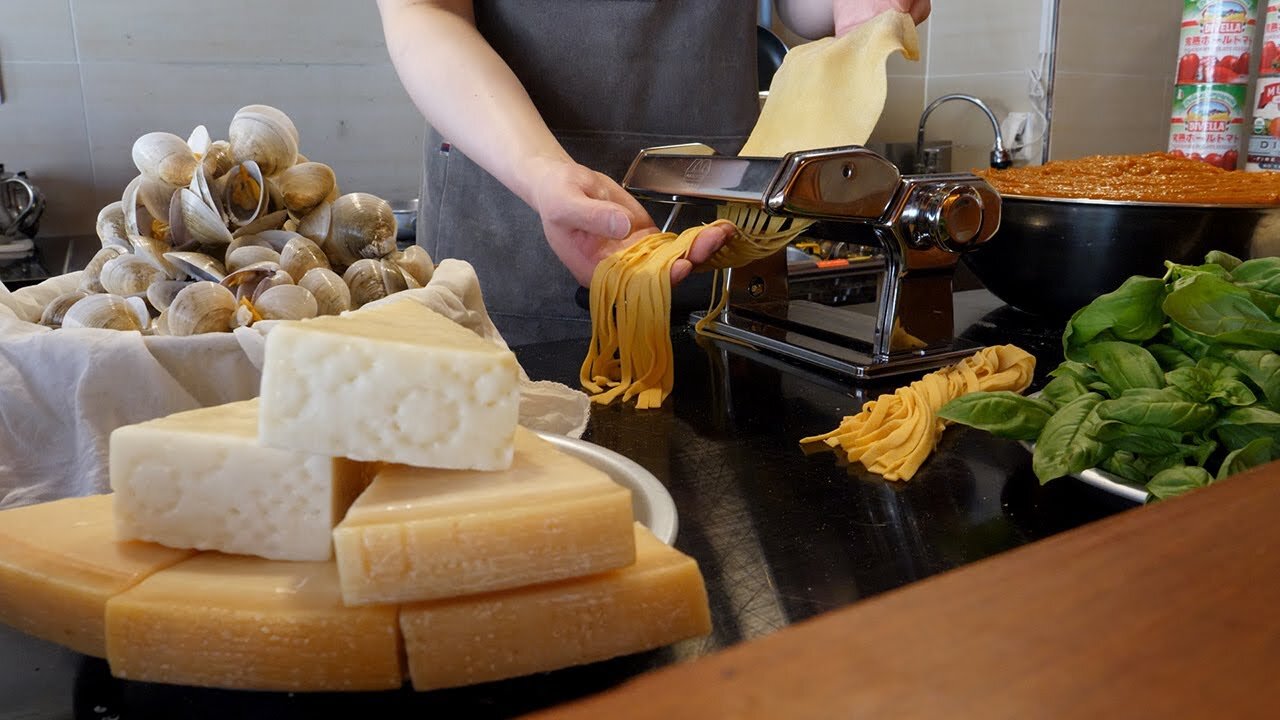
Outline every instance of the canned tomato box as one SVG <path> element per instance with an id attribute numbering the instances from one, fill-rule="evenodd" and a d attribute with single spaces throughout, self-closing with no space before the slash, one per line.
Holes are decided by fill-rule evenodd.
<path id="1" fill-rule="evenodd" d="M 1176 84 L 1247 84 L 1249 79 L 1250 51 L 1257 20 L 1257 0 L 1184 0 L 1179 56 L 1176 75 Z"/>
<path id="2" fill-rule="evenodd" d="M 1245 123 L 1246 109 L 1246 87 L 1242 85 L 1197 84 L 1175 86 L 1168 149 L 1173 154 L 1198 160 L 1232 171 L 1238 167 L 1239 153 L 1246 131 Z"/>
<path id="3" fill-rule="evenodd" d="M 1263 77 L 1258 79 L 1255 96 L 1246 157 L 1246 171 L 1269 171 L 1280 170 L 1280 77 L 1267 78 Z"/>

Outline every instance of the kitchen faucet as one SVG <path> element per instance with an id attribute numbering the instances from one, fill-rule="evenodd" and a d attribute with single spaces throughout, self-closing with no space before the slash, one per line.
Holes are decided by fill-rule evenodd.
<path id="1" fill-rule="evenodd" d="M 933 173 L 937 171 L 936 158 L 931 162 L 926 159 L 924 147 L 925 139 L 925 126 L 928 116 L 942 103 L 953 100 L 962 100 L 977 106 L 987 117 L 991 124 L 994 132 L 994 143 L 990 156 L 990 167 L 996 169 L 1004 169 L 1013 165 L 1010 153 L 1005 149 L 999 123 L 991 110 L 981 99 L 967 94 L 955 93 L 941 96 L 932 101 L 923 112 L 919 121 L 915 159 L 915 173 Z"/>

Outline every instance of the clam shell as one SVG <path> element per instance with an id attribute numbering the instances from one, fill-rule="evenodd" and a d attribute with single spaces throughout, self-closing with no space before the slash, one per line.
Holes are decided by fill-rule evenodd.
<path id="1" fill-rule="evenodd" d="M 287 243 L 295 238 L 303 237 L 297 233 L 285 230 L 268 230 L 258 233 L 258 238 L 266 243 L 278 252 L 283 252 Z"/>
<path id="2" fill-rule="evenodd" d="M 348 286 L 351 292 L 351 304 L 353 309 L 357 309 L 365 304 L 409 288 L 403 276 L 397 267 L 380 259 L 359 259 L 351 265 L 343 275 L 343 280 Z"/>
<path id="3" fill-rule="evenodd" d="M 207 153 L 209 148 L 212 143 L 211 138 L 206 126 L 202 125 L 197 125 L 187 139 L 186 144 L 198 161 Z"/>
<path id="4" fill-rule="evenodd" d="M 350 193 L 335 200 L 332 205 L 329 231 L 327 241 L 322 245 L 334 265 L 345 268 L 361 258 L 382 258 L 395 250 L 396 221 L 389 202 L 368 193 Z"/>
<path id="5" fill-rule="evenodd" d="M 250 160 L 235 166 L 218 180 L 217 192 L 221 205 L 231 224 L 242 226 L 250 223 L 266 212 L 268 195 L 263 172 L 254 161 Z"/>
<path id="6" fill-rule="evenodd" d="M 218 217 L 222 219 L 223 225 L 227 222 L 218 199 L 214 194 L 208 172 L 202 164 L 194 173 L 192 181 L 188 187 L 189 190 L 197 195 L 205 205 L 212 209 Z M 170 223 L 173 224 L 173 218 Z"/>
<path id="7" fill-rule="evenodd" d="M 102 248 L 93 256 L 82 272 L 79 288 L 89 293 L 101 293 L 105 291 L 101 283 L 101 271 L 106 262 L 117 257 L 128 253 L 128 249 L 115 245 L 110 245 Z"/>
<path id="8" fill-rule="evenodd" d="M 97 218 L 96 225 L 96 231 L 103 247 L 112 246 L 118 246 L 126 249 L 130 247 L 127 237 L 128 233 L 125 227 L 123 205 L 122 201 L 116 201 L 102 208 Z"/>
<path id="9" fill-rule="evenodd" d="M 233 233 L 233 239 L 247 235 L 253 235 L 265 231 L 282 229 L 289 219 L 288 211 L 284 210 L 273 212 L 261 215 L 253 221 L 236 229 Z"/>
<path id="10" fill-rule="evenodd" d="M 218 212 L 206 203 L 202 196 L 188 188 L 182 188 L 174 196 L 170 207 L 171 231 L 175 246 L 226 246 L 231 242 L 232 236 Z"/>
<path id="11" fill-rule="evenodd" d="M 126 233 L 133 235 L 143 235 L 166 240 L 169 233 L 170 207 L 174 192 L 179 188 L 141 175 L 134 178 L 126 187 L 122 197 L 122 211 Z"/>
<path id="12" fill-rule="evenodd" d="M 417 283 L 418 287 L 425 286 L 430 280 L 434 271 L 434 264 L 428 252 L 420 246 L 412 245 L 401 251 L 392 252 L 386 259 L 396 265 Z"/>
<path id="13" fill-rule="evenodd" d="M 152 282 L 163 279 L 163 272 L 145 259 L 137 255 L 127 254 L 108 260 L 102 267 L 100 278 L 101 284 L 107 293 L 123 296 L 138 295 L 144 293 Z"/>
<path id="14" fill-rule="evenodd" d="M 131 151 L 133 162 L 141 174 L 163 181 L 172 186 L 185 186 L 190 182 L 195 168 L 198 162 L 189 145 L 179 137 L 170 133 L 160 132 L 152 132 L 139 137 L 135 142 Z"/>
<path id="15" fill-rule="evenodd" d="M 73 304 L 66 312 L 62 320 L 62 328 L 96 328 L 141 331 L 149 325 L 149 315 L 145 309 L 145 304 L 140 310 L 137 304 L 128 302 L 125 298 L 112 294 L 91 294 Z"/>
<path id="16" fill-rule="evenodd" d="M 281 264 L 281 255 L 269 246 L 251 245 L 243 245 L 227 254 L 226 266 L 228 271 L 233 272 L 251 264 L 266 261 Z"/>
<path id="17" fill-rule="evenodd" d="M 229 273 L 221 282 L 223 286 L 233 290 L 237 300 L 247 298 L 251 300 L 259 291 L 275 285 L 284 284 L 292 284 L 292 278 L 280 268 L 277 262 L 261 261 L 249 265 Z"/>
<path id="18" fill-rule="evenodd" d="M 211 256 L 203 253 L 193 252 L 173 251 L 163 255 L 182 275 L 193 280 L 205 280 L 219 283 L 226 275 L 227 271 L 222 262 Z"/>
<path id="19" fill-rule="evenodd" d="M 212 181 L 223 176 L 236 164 L 229 143 L 223 139 L 211 143 L 207 152 L 201 161 L 207 180 Z"/>
<path id="20" fill-rule="evenodd" d="M 336 186 L 336 178 L 333 170 L 325 164 L 316 162 L 306 162 L 293 165 L 274 176 L 273 181 L 280 195 L 281 201 L 285 208 L 291 212 L 300 215 L 305 215 L 326 199 Z"/>
<path id="21" fill-rule="evenodd" d="M 75 290 L 56 297 L 45 306 L 39 320 L 39 324 L 55 328 L 61 326 L 66 313 L 76 302 L 89 296 L 89 293 L 79 290 Z"/>
<path id="22" fill-rule="evenodd" d="M 269 288 L 259 294 L 253 301 L 254 307 L 263 320 L 297 320 L 315 317 L 318 311 L 317 301 L 310 291 L 297 285 L 277 285 Z"/>
<path id="23" fill-rule="evenodd" d="M 238 162 L 255 161 L 261 168 L 264 176 L 270 176 L 294 165 L 298 151 L 298 134 L 295 126 L 285 113 L 273 107 L 262 105 L 251 105 L 242 108 L 236 112 L 231 121 L 228 134 L 231 149 L 234 159 Z"/>
<path id="24" fill-rule="evenodd" d="M 180 290 L 165 311 L 165 323 L 168 335 L 186 336 L 210 332 L 225 332 L 231 330 L 231 319 L 236 307 L 236 299 L 230 290 L 216 283 L 208 281 L 198 281 Z"/>
<path id="25" fill-rule="evenodd" d="M 310 270 L 316 268 L 329 268 L 329 262 L 323 250 L 315 243 L 299 234 L 288 241 L 278 255 L 281 268 L 297 281 Z"/>
<path id="26" fill-rule="evenodd" d="M 165 254 L 174 249 L 166 242 L 150 237 L 135 235 L 131 235 L 129 239 L 134 248 L 134 254 L 148 262 L 160 270 L 166 279 L 179 279 L 183 273 L 166 258 Z"/>
<path id="27" fill-rule="evenodd" d="M 330 269 L 322 267 L 317 267 L 307 271 L 297 283 L 311 292 L 317 302 L 319 315 L 335 315 L 345 311 L 351 309 L 351 294 L 349 288 L 342 278 Z"/>
<path id="28" fill-rule="evenodd" d="M 234 235 L 232 241 L 226 248 L 224 256 L 224 260 L 228 258 L 232 252 L 242 247 L 255 246 L 268 248 L 272 249 L 270 243 L 260 237 L 256 234 Z"/>
<path id="29" fill-rule="evenodd" d="M 332 209 L 332 202 L 324 202 L 299 220 L 296 231 L 319 245 L 323 248 L 328 238 L 331 225 Z"/>
<path id="30" fill-rule="evenodd" d="M 153 283 L 147 288 L 146 297 L 150 305 L 162 313 L 171 305 L 173 300 L 180 291 L 192 283 L 188 281 L 176 280 L 162 280 Z"/>

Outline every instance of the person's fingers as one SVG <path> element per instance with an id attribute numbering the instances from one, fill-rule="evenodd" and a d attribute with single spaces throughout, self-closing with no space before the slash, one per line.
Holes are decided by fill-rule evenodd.
<path id="1" fill-rule="evenodd" d="M 635 197 L 626 191 L 609 177 L 597 172 L 599 186 L 605 193 L 605 198 L 622 206 L 631 216 L 633 228 L 638 229 L 655 225 L 648 213 Z"/>
<path id="2" fill-rule="evenodd" d="M 730 223 L 715 223 L 704 228 L 695 238 L 688 255 L 689 260 L 695 265 L 704 263 L 727 243 L 736 233 L 736 228 Z"/>
<path id="3" fill-rule="evenodd" d="M 549 210 L 545 219 L 555 224 L 611 239 L 623 239 L 631 233 L 632 219 L 625 209 L 617 203 L 606 200 L 598 200 L 583 196 L 569 196 L 561 199 Z"/>
<path id="4" fill-rule="evenodd" d="M 916 0 L 912 4 L 910 12 L 914 22 L 918 25 L 926 20 L 929 16 L 931 12 L 931 0 Z"/>
<path id="5" fill-rule="evenodd" d="M 678 284 L 686 279 L 692 273 L 693 265 L 689 260 L 681 258 L 676 260 L 671 267 L 671 282 L 673 286 Z"/>

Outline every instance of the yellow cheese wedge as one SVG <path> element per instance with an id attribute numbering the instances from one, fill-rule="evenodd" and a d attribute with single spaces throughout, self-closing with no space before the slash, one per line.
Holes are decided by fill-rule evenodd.
<path id="1" fill-rule="evenodd" d="M 514 461 L 509 470 L 497 472 L 430 470 L 405 466 L 384 466 L 333 532 L 334 545 L 345 601 L 350 605 L 412 601 L 478 593 L 584 575 L 627 565 L 634 561 L 633 519 L 630 492 L 603 473 L 561 452 L 522 427 L 516 434 Z"/>
<path id="2" fill-rule="evenodd" d="M 267 337 L 261 389 L 262 407 L 260 435 L 265 445 L 359 460 L 402 463 L 416 466 L 492 470 L 510 466 L 519 404 L 519 369 L 513 354 L 409 298 L 383 306 L 277 326 Z"/>
<path id="3" fill-rule="evenodd" d="M 363 463 L 261 446 L 257 439 L 258 403 L 257 399 L 179 413 L 115 430 L 110 437 L 110 480 L 114 495 L 118 538 L 148 540 L 169 546 L 255 555 L 271 559 L 320 561 L 332 558 L 331 531 L 358 493 L 368 484 Z"/>
<path id="4" fill-rule="evenodd" d="M 413 687 L 418 690 L 452 687 L 547 671 L 647 650 L 709 633 L 711 626 L 705 586 L 695 560 L 661 543 L 640 524 L 635 524 L 636 562 L 631 566 L 592 576 L 479 596 L 407 605 L 401 609 L 400 619 Z"/>
<path id="5" fill-rule="evenodd" d="M 274 561 L 206 552 L 160 572 L 109 601 L 106 608 L 107 658 L 114 676 L 134 680 L 223 688 L 287 691 L 398 689 L 403 679 L 396 606 L 349 608 L 342 605 L 335 564 Z"/>
<path id="6" fill-rule="evenodd" d="M 194 553 L 141 542 L 116 542 L 114 533 L 111 495 L 101 495 L 68 499 L 0 511 L 0 622 L 27 633 L 95 657 L 105 657 L 104 613 L 107 600 L 159 570 L 190 557 Z"/>

